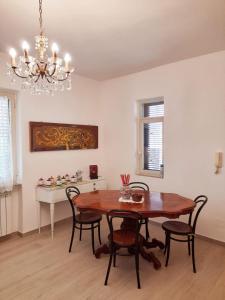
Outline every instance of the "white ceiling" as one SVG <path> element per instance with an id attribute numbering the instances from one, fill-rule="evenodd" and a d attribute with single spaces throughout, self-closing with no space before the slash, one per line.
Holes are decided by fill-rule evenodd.
<path id="1" fill-rule="evenodd" d="M 78 74 L 101 80 L 131 73 L 191 57 L 225 49 L 225 0 L 43 0 L 45 32 L 51 41 L 55 41 L 61 46 L 62 55 L 66 51 L 70 52 L 73 58 L 73 63 Z M 1 14 L 0 27 L 0 51 L 5 52 L 8 48 L 13 46 L 19 50 L 21 40 L 25 39 L 34 47 L 33 37 L 39 33 L 38 20 L 38 0 L 0 0 L 0 10 Z"/>

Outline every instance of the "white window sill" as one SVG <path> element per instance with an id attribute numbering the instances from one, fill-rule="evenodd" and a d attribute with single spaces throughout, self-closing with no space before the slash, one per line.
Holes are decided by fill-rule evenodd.
<path id="1" fill-rule="evenodd" d="M 160 171 L 153 171 L 139 170 L 141 171 L 136 171 L 136 175 L 142 176 L 153 177 L 163 179 L 163 178 L 160 173 Z"/>

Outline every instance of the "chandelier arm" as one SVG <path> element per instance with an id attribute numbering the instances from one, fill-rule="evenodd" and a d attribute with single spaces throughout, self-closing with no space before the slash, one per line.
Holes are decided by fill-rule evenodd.
<path id="1" fill-rule="evenodd" d="M 31 73 L 32 77 L 40 76 L 40 72 L 39 72 L 36 74 L 31 71 L 30 70 L 30 75 Z M 38 68 L 39 71 L 40 69 L 38 63 L 35 63 L 35 64 Z"/>
<path id="2" fill-rule="evenodd" d="M 52 84 L 53 82 L 50 80 L 48 79 L 52 77 L 46 76 L 46 80 L 49 81 L 47 82 Z"/>
<path id="3" fill-rule="evenodd" d="M 66 77 L 62 79 L 59 79 L 55 77 L 56 78 L 52 77 L 52 78 L 57 81 L 61 82 L 67 80 L 69 76 L 70 72 L 66 72 Z"/>
<path id="4" fill-rule="evenodd" d="M 37 76 L 37 77 L 34 82 L 36 83 L 39 79 L 40 78 L 40 74 L 35 76 Z"/>
<path id="5" fill-rule="evenodd" d="M 16 72 L 17 67 L 16 69 L 16 67 L 12 67 L 13 70 L 16 75 L 17 76 L 21 78 L 25 79 L 29 78 L 29 75 L 27 76 L 20 75 L 20 74 Z"/>
<path id="6" fill-rule="evenodd" d="M 48 79 L 57 80 L 56 78 L 53 78 L 55 77 L 50 74 L 48 73 L 50 72 L 46 72 L 45 76 L 46 80 L 48 77 Z"/>
<path id="7" fill-rule="evenodd" d="M 44 71 L 46 74 L 48 64 L 46 63 L 45 64 Z"/>
<path id="8" fill-rule="evenodd" d="M 36 66 L 37 66 L 39 73 L 41 68 L 38 62 L 36 62 Z"/>
<path id="9" fill-rule="evenodd" d="M 56 63 L 54 63 L 54 68 L 51 74 L 50 73 L 48 69 L 47 70 L 47 74 L 51 77 L 55 74 L 56 68 Z"/>
<path id="10" fill-rule="evenodd" d="M 30 77 L 35 77 L 40 76 L 39 72 L 38 74 L 34 74 L 32 71 L 31 74 L 32 76 Z"/>

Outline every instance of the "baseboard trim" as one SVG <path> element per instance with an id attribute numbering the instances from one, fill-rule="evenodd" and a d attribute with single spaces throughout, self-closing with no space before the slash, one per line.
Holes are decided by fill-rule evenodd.
<path id="1" fill-rule="evenodd" d="M 207 241 L 212 242 L 218 245 L 225 246 L 225 242 L 217 240 L 213 238 L 208 237 L 198 234 L 196 234 L 196 237 L 203 240 Z M 151 223 L 157 226 L 161 227 L 161 223 L 158 222 L 153 220 L 149 220 L 149 223 Z"/>
<path id="2" fill-rule="evenodd" d="M 17 232 L 17 236 L 18 235 L 21 237 L 25 237 L 31 235 L 35 233 L 38 233 L 38 229 L 35 229 L 24 233 L 20 232 Z M 72 217 L 67 217 L 67 218 L 57 221 L 53 224 L 55 225 L 53 226 L 66 223 L 70 220 L 71 220 Z M 50 230 L 51 228 L 51 224 L 49 224 L 41 227 L 41 231 Z"/>
<path id="3" fill-rule="evenodd" d="M 0 237 L 0 242 L 3 242 L 10 239 L 15 237 L 18 236 L 18 232 L 13 232 L 11 233 Z"/>

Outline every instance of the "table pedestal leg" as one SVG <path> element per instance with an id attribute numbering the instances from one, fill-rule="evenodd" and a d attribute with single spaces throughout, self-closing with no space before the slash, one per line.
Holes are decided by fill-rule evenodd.
<path id="1" fill-rule="evenodd" d="M 153 265 L 156 270 L 160 268 L 161 268 L 161 264 L 157 257 L 155 256 L 153 252 L 146 252 L 145 248 L 152 248 L 159 247 L 158 242 L 162 248 L 159 249 L 163 249 L 164 247 L 163 243 L 159 241 L 156 242 L 156 239 L 154 239 L 150 242 L 146 240 L 142 237 L 142 240 L 140 246 L 140 253 L 142 257 L 148 261 L 153 263 Z"/>
<path id="2" fill-rule="evenodd" d="M 157 257 L 152 252 L 148 252 L 144 249 L 154 248 L 158 247 L 161 249 L 165 248 L 164 247 L 164 244 L 156 239 L 152 239 L 152 241 L 147 241 L 141 234 L 140 237 L 140 253 L 143 258 L 152 263 L 153 263 L 153 265 L 156 270 L 160 268 L 161 266 L 161 264 Z M 100 258 L 101 254 L 108 254 L 110 253 L 108 244 L 104 244 L 95 251 L 95 256 L 96 258 Z M 124 222 L 121 224 L 121 228 L 124 229 L 124 230 L 129 228 L 130 231 L 132 228 L 132 222 Z M 128 250 L 130 254 L 133 254 L 132 247 L 128 249 Z"/>
<path id="3" fill-rule="evenodd" d="M 110 253 L 109 249 L 109 245 L 108 244 L 104 244 L 101 246 L 96 250 L 95 251 L 95 256 L 96 258 L 100 258 L 101 254 L 108 254 Z"/>
<path id="4" fill-rule="evenodd" d="M 150 248 L 154 248 L 159 247 L 160 249 L 164 249 L 164 243 L 154 238 L 153 237 L 152 241 L 148 241 L 144 239 L 143 244 L 144 247 L 148 249 Z"/>

